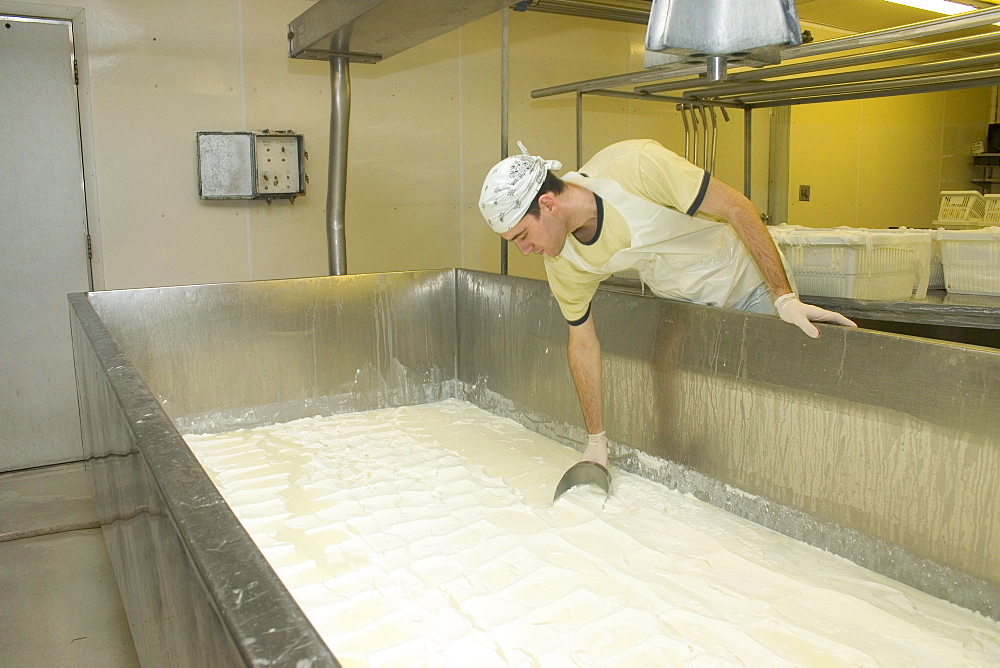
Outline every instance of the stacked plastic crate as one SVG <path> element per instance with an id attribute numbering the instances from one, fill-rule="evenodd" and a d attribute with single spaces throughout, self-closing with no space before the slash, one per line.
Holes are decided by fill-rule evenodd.
<path id="1" fill-rule="evenodd" d="M 776 242 L 786 257 L 798 292 L 803 295 L 838 297 L 882 301 L 894 301 L 925 297 L 928 285 L 932 238 L 931 230 L 880 230 L 844 227 L 822 229 L 783 225 L 769 228 Z"/>
<path id="2" fill-rule="evenodd" d="M 935 250 L 935 258 L 939 258 L 944 287 L 949 292 L 963 294 L 994 295 L 1000 296 L 1000 219 L 1000 195 L 981 195 L 975 191 L 943 191 L 941 195 L 938 219 L 934 224 L 939 228 L 935 233 L 935 244 L 940 248 Z M 931 285 L 935 284 L 933 260 Z"/>

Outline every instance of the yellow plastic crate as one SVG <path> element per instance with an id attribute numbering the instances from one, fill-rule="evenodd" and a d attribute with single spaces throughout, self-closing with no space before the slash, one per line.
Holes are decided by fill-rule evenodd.
<path id="1" fill-rule="evenodd" d="M 986 199 L 977 191 L 942 191 L 938 216 L 938 220 L 942 222 L 975 222 L 982 221 L 986 208 Z"/>
<path id="2" fill-rule="evenodd" d="M 984 196 L 984 205 L 983 223 L 991 226 L 1000 225 L 1000 194 L 989 194 Z"/>

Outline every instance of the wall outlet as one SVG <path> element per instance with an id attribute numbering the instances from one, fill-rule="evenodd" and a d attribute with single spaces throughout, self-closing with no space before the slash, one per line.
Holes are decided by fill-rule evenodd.
<path id="1" fill-rule="evenodd" d="M 257 192 L 263 196 L 286 196 L 290 194 L 301 194 L 303 190 L 301 173 L 301 136 L 292 134 L 274 135 L 256 134 L 255 139 L 255 151 L 257 182 Z"/>
<path id="2" fill-rule="evenodd" d="M 810 201 L 811 187 L 808 185 L 799 185 L 799 201 Z"/>

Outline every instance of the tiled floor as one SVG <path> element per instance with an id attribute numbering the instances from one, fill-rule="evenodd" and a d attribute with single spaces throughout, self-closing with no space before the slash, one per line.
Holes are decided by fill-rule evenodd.
<path id="1" fill-rule="evenodd" d="M 82 464 L 69 464 L 26 471 L 0 474 L 0 647 L 0 666 L 132 667 L 139 664 L 100 528 L 87 473 Z"/>

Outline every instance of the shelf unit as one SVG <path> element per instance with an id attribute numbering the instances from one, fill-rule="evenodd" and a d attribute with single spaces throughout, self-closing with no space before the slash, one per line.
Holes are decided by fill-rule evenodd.
<path id="1" fill-rule="evenodd" d="M 982 190 L 983 194 L 993 194 L 993 187 L 1000 183 L 1000 171 L 995 171 L 1000 165 L 1000 153 L 982 153 L 978 154 L 973 154 L 973 164 L 978 168 L 982 168 L 982 177 L 970 179 L 972 183 L 977 185 Z"/>

